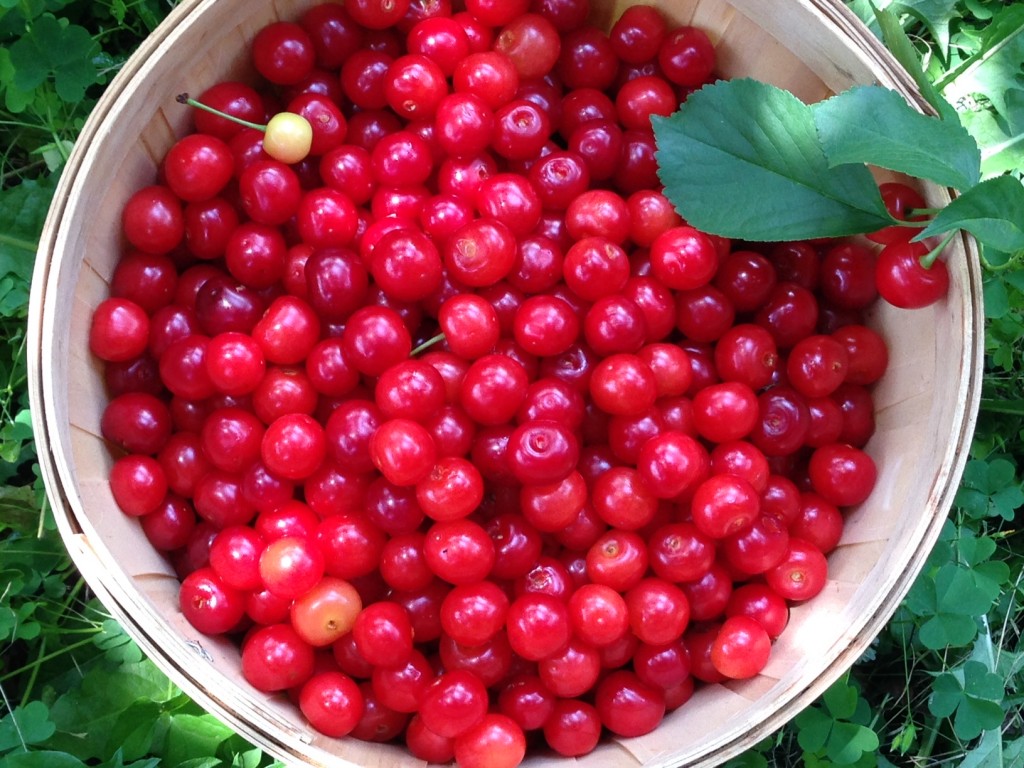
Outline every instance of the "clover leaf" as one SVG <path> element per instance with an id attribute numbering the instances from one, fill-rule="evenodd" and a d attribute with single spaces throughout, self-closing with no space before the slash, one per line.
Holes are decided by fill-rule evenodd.
<path id="1" fill-rule="evenodd" d="M 988 670 L 982 662 L 968 661 L 961 667 L 941 674 L 936 678 L 928 704 L 930 712 L 938 717 L 953 717 L 953 730 L 960 739 L 969 740 L 978 737 L 983 731 L 1000 727 L 1004 714 L 1001 704 L 1006 692 L 1002 678 Z"/>
<path id="2" fill-rule="evenodd" d="M 44 14 L 35 19 L 29 31 L 10 46 L 10 63 L 14 70 L 13 85 L 21 91 L 31 91 L 52 77 L 59 97 L 67 103 L 82 100 L 88 87 L 103 81 L 93 62 L 93 58 L 99 51 L 99 47 L 85 28 L 59 20 L 51 14 Z"/>

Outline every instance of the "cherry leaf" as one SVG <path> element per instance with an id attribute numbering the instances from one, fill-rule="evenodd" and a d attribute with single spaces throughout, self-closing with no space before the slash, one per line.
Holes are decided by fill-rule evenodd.
<path id="1" fill-rule="evenodd" d="M 659 174 L 667 196 L 690 225 L 715 235 L 754 241 L 776 241 L 843 236 L 872 231 L 892 223 L 871 174 L 862 163 L 830 167 L 817 135 L 812 109 L 785 90 L 747 78 L 720 82 L 693 93 L 673 116 L 652 118 L 656 139 Z"/>
<path id="2" fill-rule="evenodd" d="M 985 181 L 967 190 L 939 212 L 915 239 L 920 240 L 957 229 L 965 229 L 987 247 L 1010 253 L 1024 250 L 1024 229 L 1021 224 L 1024 213 L 1024 186 L 1016 179 L 1010 176 L 1000 176 Z"/>
<path id="3" fill-rule="evenodd" d="M 898 93 L 880 86 L 860 86 L 852 88 L 813 106 L 814 118 L 825 153 L 831 166 L 849 163 L 866 163 L 920 178 L 926 178 L 944 186 L 966 189 L 977 183 L 980 176 L 981 154 L 976 142 L 959 121 L 942 120 L 922 114 L 911 107 Z"/>

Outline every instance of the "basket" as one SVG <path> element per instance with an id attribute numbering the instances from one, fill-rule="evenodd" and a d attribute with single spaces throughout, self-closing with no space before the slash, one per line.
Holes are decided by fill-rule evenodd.
<path id="1" fill-rule="evenodd" d="M 101 365 L 88 352 L 87 336 L 92 309 L 108 294 L 108 283 L 121 249 L 119 222 L 121 206 L 133 190 L 154 181 L 158 160 L 187 128 L 189 116 L 173 99 L 183 89 L 199 92 L 220 79 L 250 77 L 245 48 L 258 29 L 277 18 L 294 18 L 315 0 L 287 0 L 252 4 L 237 0 L 184 0 L 129 61 L 98 103 L 64 172 L 41 239 L 30 308 L 30 393 L 40 464 L 59 527 L 71 554 L 90 586 L 146 652 L 182 689 L 249 739 L 290 764 L 404 766 L 420 764 L 400 747 L 323 737 L 312 730 L 289 703 L 256 692 L 241 677 L 239 652 L 229 641 L 198 635 L 178 610 L 178 582 L 169 564 L 149 546 L 136 522 L 119 512 L 106 481 L 112 460 L 99 431 L 105 395 Z M 877 431 L 866 448 L 880 466 L 877 485 L 867 502 L 850 512 L 841 545 L 831 554 L 829 582 L 821 595 L 796 609 L 766 668 L 755 679 L 704 688 L 648 736 L 603 742 L 580 766 L 708 766 L 718 764 L 764 738 L 816 698 L 858 658 L 892 614 L 925 561 L 951 505 L 966 456 L 979 399 L 982 352 L 981 281 L 974 242 L 958 237 L 951 243 L 948 260 L 952 283 L 947 301 L 910 313 L 879 304 L 871 319 L 890 343 L 890 369 L 875 391 Z M 657 3 L 675 22 L 702 26 L 718 45 L 720 74 L 755 77 L 789 89 L 808 102 L 857 84 L 876 82 L 896 90 L 921 110 L 926 108 L 912 81 L 871 34 L 838 0 L 661 0 Z M 630 3 L 594 1 L 598 21 L 608 24 Z M 930 205 L 949 201 L 949 191 L 925 186 Z M 529 765 L 564 763 L 564 759 L 528 757 Z"/>

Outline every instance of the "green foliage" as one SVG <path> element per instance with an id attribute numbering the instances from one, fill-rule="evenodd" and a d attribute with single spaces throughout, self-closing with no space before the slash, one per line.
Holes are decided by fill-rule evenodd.
<path id="1" fill-rule="evenodd" d="M 1024 58 L 1024 5 L 1010 3 L 989 20 L 979 37 L 971 54 L 963 58 L 954 69 L 940 79 L 939 84 L 945 97 L 953 102 L 968 96 L 976 99 L 983 96 L 998 113 L 1006 113 L 1006 98 L 1010 93 L 1024 91 L 1024 85 L 1020 78 L 1020 65 Z"/>
<path id="2" fill-rule="evenodd" d="M 30 2 L 0 1 L 0 189 L 17 186 L 21 182 L 59 172 L 84 121 L 103 87 L 147 32 L 153 30 L 173 4 L 152 0 L 82 2 L 77 0 L 35 0 Z"/>
<path id="3" fill-rule="evenodd" d="M 869 2 L 869 7 L 872 19 L 877 25 L 878 33 L 899 63 L 911 74 L 922 95 L 928 103 L 943 120 L 953 121 L 957 119 L 956 111 L 940 93 L 926 69 L 922 67 L 918 52 L 904 28 L 896 11 L 877 6 Z"/>
<path id="4" fill-rule="evenodd" d="M 1007 521 L 1013 521 L 1016 511 L 1024 502 L 1024 492 L 1016 476 L 1016 466 L 1007 458 L 994 458 L 990 460 L 975 459 L 968 462 L 955 502 L 972 520 L 980 520 L 984 518 L 998 516 Z"/>
<path id="5" fill-rule="evenodd" d="M 1024 81 L 1021 77 L 1020 64 L 1024 57 L 1024 7 L 1017 3 L 1001 3 L 989 2 L 976 7 L 988 16 L 965 13 L 951 40 L 949 70 L 940 76 L 937 83 L 945 97 L 958 105 L 965 127 L 975 136 L 982 148 L 982 170 L 988 177 L 1011 171 L 1017 174 L 1024 165 Z"/>
<path id="6" fill-rule="evenodd" d="M 1004 718 L 1004 713 L 1001 704 L 1005 694 L 1003 679 L 991 672 L 981 662 L 967 661 L 961 666 L 938 675 L 933 685 L 929 706 L 930 712 L 939 717 L 949 717 L 955 714 L 953 728 L 955 734 L 959 739 L 968 740 L 976 738 L 984 731 L 999 728 Z"/>
<path id="7" fill-rule="evenodd" d="M 39 179 L 27 179 L 15 187 L 0 191 L 0 313 L 6 316 L 17 316 L 25 312 L 28 296 L 26 289 L 30 281 L 33 267 L 35 249 L 54 189 L 54 181 L 50 176 Z"/>
<path id="8" fill-rule="evenodd" d="M 809 707 L 793 721 L 797 731 L 797 742 L 804 751 L 803 759 L 806 765 L 856 766 L 860 768 L 877 765 L 875 753 L 879 746 L 879 735 L 870 727 L 872 716 L 868 703 L 860 697 L 859 692 L 846 675 L 835 683 L 823 694 L 820 704 Z"/>
<path id="9" fill-rule="evenodd" d="M 957 0 L 898 0 L 890 6 L 893 11 L 907 13 L 923 24 L 935 42 L 940 53 L 945 53 L 949 48 L 951 22 L 958 17 Z"/>
<path id="10" fill-rule="evenodd" d="M 1024 188 L 1018 180 L 1009 176 L 1000 176 L 985 181 L 968 189 L 938 213 L 917 238 L 922 239 L 957 229 L 963 229 L 971 233 L 988 248 L 1008 253 L 1024 250 L 1024 230 L 1019 222 L 1008 216 L 1008 212 L 1024 210 Z"/>
<path id="11" fill-rule="evenodd" d="M 1008 568 L 1004 562 L 984 560 L 976 563 L 945 562 L 934 572 L 928 572 L 916 581 L 904 604 L 916 618 L 918 626 L 918 639 L 925 648 L 932 650 L 966 646 L 973 642 L 978 632 L 977 616 L 984 615 L 994 603 L 1008 577 Z"/>
<path id="12" fill-rule="evenodd" d="M 666 193 L 687 222 L 701 230 L 729 237 L 759 241 L 775 241 L 848 235 L 874 230 L 892 223 L 871 174 L 863 164 L 831 165 L 817 134 L 814 109 L 784 90 L 755 80 L 737 79 L 708 86 L 691 95 L 673 116 L 652 118 L 658 148 L 659 174 Z"/>
<path id="13" fill-rule="evenodd" d="M 21 95 L 30 93 L 52 79 L 56 94 L 64 102 L 80 101 L 89 87 L 103 81 L 93 62 L 99 51 L 99 45 L 85 28 L 58 19 L 50 13 L 39 15 L 32 25 L 8 50 L 8 58 L 13 76 L 10 82 L 11 92 Z"/>
<path id="14" fill-rule="evenodd" d="M 870 86 L 859 86 L 836 95 L 813 107 L 813 116 L 818 137 L 830 166 L 865 163 L 923 178 L 929 178 L 942 185 L 966 189 L 978 183 L 980 172 L 980 153 L 975 141 L 958 121 L 936 120 L 908 108 L 903 98 L 891 90 Z"/>

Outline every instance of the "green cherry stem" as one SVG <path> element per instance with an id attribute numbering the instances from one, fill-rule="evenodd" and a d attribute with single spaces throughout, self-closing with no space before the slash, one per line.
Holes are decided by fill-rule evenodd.
<path id="1" fill-rule="evenodd" d="M 183 93 L 176 96 L 176 101 L 181 104 L 195 108 L 223 118 L 240 125 L 266 133 L 267 126 L 248 121 L 229 114 L 191 98 L 188 93 Z"/>
<path id="2" fill-rule="evenodd" d="M 410 357 L 414 357 L 425 350 L 446 339 L 444 333 L 440 333 L 423 342 L 412 350 L 410 353 Z"/>
<path id="3" fill-rule="evenodd" d="M 941 253 L 948 245 L 952 240 L 958 230 L 954 230 L 945 236 L 939 245 L 920 258 L 921 265 L 926 269 L 930 269 Z"/>

